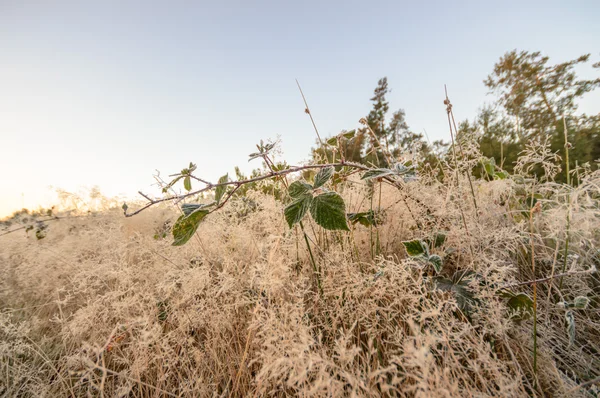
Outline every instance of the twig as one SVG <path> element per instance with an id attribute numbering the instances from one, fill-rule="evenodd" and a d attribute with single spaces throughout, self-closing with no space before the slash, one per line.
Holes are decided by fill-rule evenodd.
<path id="1" fill-rule="evenodd" d="M 148 201 L 152 201 L 154 199 L 152 199 L 140 191 L 138 191 L 138 194 L 142 196 L 148 200 Z"/>
<path id="2" fill-rule="evenodd" d="M 72 218 L 84 217 L 88 215 L 79 215 L 81 216 L 60 217 L 56 216 L 52 218 L 43 220 L 33 220 L 32 223 L 45 222 L 55 221 L 63 219 Z M 32 225 L 26 225 L 21 227 L 1 233 L 0 232 L 0 236 L 8 235 L 8 234 L 22 230 L 27 228 Z"/>
<path id="3" fill-rule="evenodd" d="M 568 396 L 569 395 L 582 388 L 585 387 L 598 383 L 600 383 L 600 377 L 597 377 L 593 379 L 578 385 L 567 392 Z"/>
<path id="4" fill-rule="evenodd" d="M 531 285 L 539 283 L 544 283 L 552 280 L 557 278 L 561 278 L 567 276 L 572 276 L 586 274 L 591 274 L 598 271 L 593 265 L 590 269 L 582 271 L 574 271 L 557 274 L 542 278 L 534 280 L 527 281 L 510 284 L 504 285 L 499 289 L 506 289 L 515 287 Z"/>

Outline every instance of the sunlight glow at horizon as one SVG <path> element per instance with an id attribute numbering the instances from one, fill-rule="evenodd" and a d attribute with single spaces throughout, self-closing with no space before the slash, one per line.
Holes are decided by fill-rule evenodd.
<path id="1" fill-rule="evenodd" d="M 390 112 L 403 107 L 410 127 L 417 132 L 426 131 L 430 139 L 449 139 L 443 101 L 443 86 L 447 83 L 457 119 L 472 119 L 483 104 L 491 101 L 482 82 L 501 55 L 515 48 L 545 53 L 554 63 L 592 52 L 591 63 L 600 61 L 598 50 L 600 3 L 596 1 L 567 2 L 471 2 L 426 4 L 345 1 L 288 3 L 271 1 L 245 2 L 139 2 L 2 1 L 0 15 L 0 218 L 24 206 L 33 209 L 52 200 L 49 185 L 70 191 L 97 185 L 106 196 L 136 197 L 138 190 L 152 192 L 153 175 L 158 168 L 164 176 L 177 172 L 191 162 L 198 163 L 198 175 L 214 180 L 239 165 L 245 173 L 261 164 L 246 160 L 259 140 L 280 137 L 285 160 L 292 165 L 308 159 L 316 138 L 294 80 L 299 79 L 323 138 L 358 126 L 358 120 L 369 112 L 371 94 L 379 78 L 387 75 L 390 87 Z M 596 113 L 600 110 L 600 93 L 594 92 L 582 105 L 581 112 Z"/>

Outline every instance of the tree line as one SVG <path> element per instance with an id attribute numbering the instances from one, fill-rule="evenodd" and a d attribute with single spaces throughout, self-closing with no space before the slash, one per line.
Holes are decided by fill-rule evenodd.
<path id="1" fill-rule="evenodd" d="M 563 153 L 566 144 L 570 147 L 569 168 L 566 163 L 567 159 L 562 159 L 563 165 L 554 180 L 561 182 L 567 182 L 566 170 L 574 171 L 581 167 L 596 170 L 600 159 L 600 113 L 590 115 L 577 113 L 578 106 L 582 97 L 600 86 L 600 78 L 590 79 L 580 78 L 576 72 L 577 67 L 590 61 L 590 53 L 564 63 L 550 64 L 548 57 L 536 52 L 513 50 L 503 55 L 495 65 L 491 74 L 484 80 L 484 84 L 495 97 L 494 102 L 481 108 L 473 121 L 465 120 L 459 124 L 454 138 L 459 142 L 469 140 L 476 143 L 482 156 L 510 174 L 519 155 L 529 143 L 546 143 L 553 153 Z M 363 127 L 340 133 L 353 138 L 340 140 L 336 146 L 320 145 L 312 150 L 312 155 L 315 160 L 339 158 L 379 167 L 389 167 L 388 161 L 390 154 L 395 158 L 417 153 L 419 157 L 409 160 L 418 163 L 418 167 L 434 168 L 436 163 L 451 155 L 448 142 L 438 141 L 431 142 L 423 134 L 415 132 L 408 127 L 404 110 L 400 109 L 389 115 L 390 105 L 386 98 L 389 91 L 388 79 L 384 76 L 378 82 L 371 99 L 372 108 L 367 117 L 361 120 Z M 472 173 L 483 173 L 484 167 L 475 166 Z M 591 66 L 596 69 L 600 68 L 600 62 Z"/>

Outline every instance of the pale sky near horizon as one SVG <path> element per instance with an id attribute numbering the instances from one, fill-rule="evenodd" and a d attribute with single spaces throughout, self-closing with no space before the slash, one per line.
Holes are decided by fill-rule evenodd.
<path id="1" fill-rule="evenodd" d="M 482 82 L 501 55 L 513 49 L 544 52 L 553 63 L 592 53 L 592 62 L 600 62 L 600 1 L 461 1 L 457 2 L 345 1 L 188 1 L 56 1 L 0 0 L 0 217 L 22 207 L 35 207 L 48 196 L 49 185 L 72 191 L 96 184 L 105 195 L 135 196 L 138 190 L 149 191 L 155 168 L 164 175 L 176 172 L 192 161 L 198 164 L 198 175 L 214 179 L 238 165 L 247 171 L 261 162 L 248 164 L 247 157 L 259 140 L 280 136 L 285 159 L 292 164 L 306 160 L 316 139 L 294 80 L 300 80 L 322 136 L 329 136 L 358 126 L 358 120 L 369 112 L 371 94 L 379 78 L 387 75 L 392 92 L 388 96 L 391 110 L 404 108 L 410 128 L 418 132 L 427 131 L 430 139 L 449 139 L 443 100 L 443 86 L 447 83 L 457 119 L 473 119 L 481 105 L 492 100 Z M 600 94 L 595 92 L 583 102 L 580 110 L 591 114 L 600 112 Z"/>

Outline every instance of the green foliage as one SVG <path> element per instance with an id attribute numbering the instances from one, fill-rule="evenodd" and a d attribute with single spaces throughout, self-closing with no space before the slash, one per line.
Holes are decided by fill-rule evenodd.
<path id="1" fill-rule="evenodd" d="M 590 302 L 589 298 L 584 296 L 578 296 L 571 302 L 562 302 L 558 303 L 558 306 L 565 309 L 565 320 L 566 330 L 569 340 L 569 346 L 573 345 L 575 340 L 576 334 L 576 324 L 574 310 L 582 310 L 587 308 Z"/>
<path id="2" fill-rule="evenodd" d="M 256 145 L 258 152 L 254 153 L 250 153 L 248 162 L 257 158 L 263 158 L 269 155 L 269 153 L 273 150 L 276 145 L 276 143 L 269 143 L 265 144 L 262 139 L 260 142 L 261 143 Z"/>
<path id="3" fill-rule="evenodd" d="M 290 228 L 295 224 L 300 222 L 307 213 L 309 209 L 312 217 L 319 226 L 329 230 L 349 230 L 346 219 L 345 208 L 344 202 L 340 195 L 334 192 L 326 192 L 313 197 L 310 193 L 304 194 L 299 196 L 284 209 L 284 214 Z"/>
<path id="4" fill-rule="evenodd" d="M 575 340 L 576 334 L 576 329 L 575 318 L 574 314 L 572 310 L 565 311 L 566 331 L 569 338 L 569 346 L 573 345 Z"/>
<path id="5" fill-rule="evenodd" d="M 432 255 L 428 257 L 428 262 L 432 265 L 436 273 L 438 274 L 441 272 L 443 264 L 442 259 L 439 255 Z"/>
<path id="6" fill-rule="evenodd" d="M 187 168 L 182 169 L 180 173 L 176 175 L 174 179 L 170 181 L 167 185 L 162 188 L 162 193 L 167 193 L 169 189 L 171 189 L 176 183 L 182 179 L 184 180 L 184 187 L 188 192 L 191 191 L 191 177 L 192 173 L 196 170 L 197 166 L 191 162 Z"/>
<path id="7" fill-rule="evenodd" d="M 167 320 L 169 313 L 169 304 L 167 300 L 163 301 L 161 301 L 157 302 L 157 307 L 158 313 L 157 317 L 160 322 L 164 322 Z"/>
<path id="8" fill-rule="evenodd" d="M 310 212 L 312 217 L 318 225 L 328 230 L 349 230 L 346 219 L 345 204 L 341 196 L 335 192 L 326 192 L 315 197 L 312 201 L 310 208 Z"/>
<path id="9" fill-rule="evenodd" d="M 411 241 L 404 241 L 402 242 L 409 256 L 423 261 L 433 267 L 437 275 L 442 271 L 443 263 L 442 258 L 438 255 L 430 255 L 428 244 L 422 240 L 413 240 Z"/>
<path id="10" fill-rule="evenodd" d="M 379 222 L 375 213 L 372 209 L 366 212 L 347 213 L 347 217 L 350 222 L 354 225 L 358 223 L 366 227 L 375 226 L 379 225 Z"/>
<path id="11" fill-rule="evenodd" d="M 287 222 L 290 228 L 295 224 L 300 222 L 306 214 L 311 206 L 312 199 L 312 195 L 308 194 L 305 194 L 298 197 L 284 209 L 284 215 Z"/>
<path id="12" fill-rule="evenodd" d="M 410 257 L 425 256 L 429 256 L 429 251 L 426 243 L 420 240 L 413 240 L 411 241 L 404 241 L 402 242 L 406 249 L 407 253 Z"/>
<path id="13" fill-rule="evenodd" d="M 288 192 L 289 194 L 292 198 L 297 199 L 304 195 L 308 194 L 312 191 L 313 187 L 309 184 L 303 181 L 298 180 L 289 185 Z"/>
<path id="14" fill-rule="evenodd" d="M 363 175 L 361 179 L 366 180 L 377 178 L 381 178 L 387 176 L 395 174 L 393 173 L 395 172 L 390 169 L 382 168 L 377 168 L 379 169 L 374 169 L 366 171 Z"/>
<path id="15" fill-rule="evenodd" d="M 437 232 L 430 238 L 425 239 L 425 241 L 430 249 L 438 248 L 444 245 L 446 240 L 447 236 L 445 232 Z"/>
<path id="16" fill-rule="evenodd" d="M 474 271 L 456 271 L 450 279 L 439 276 L 434 277 L 433 279 L 436 289 L 453 293 L 456 299 L 458 306 L 464 313 L 468 315 L 472 313 L 479 300 L 475 298 L 472 290 L 469 285 L 474 280 L 479 276 Z"/>
<path id="17" fill-rule="evenodd" d="M 205 209 L 209 207 L 214 205 L 216 203 L 212 202 L 214 203 L 206 204 L 198 204 L 188 203 L 181 205 L 181 209 L 185 216 L 188 216 L 195 211 L 199 209 Z"/>
<path id="18" fill-rule="evenodd" d="M 194 235 L 200 223 L 210 211 L 204 208 L 198 208 L 187 215 L 185 214 L 179 217 L 173 227 L 172 231 L 174 239 L 173 246 L 180 246 L 188 242 L 190 238 Z"/>
<path id="19" fill-rule="evenodd" d="M 330 180 L 335 170 L 333 166 L 329 166 L 320 170 L 317 174 L 314 179 L 313 186 L 314 189 L 322 187 L 322 186 Z"/>
<path id="20" fill-rule="evenodd" d="M 565 149 L 565 123 L 568 127 L 567 136 L 572 154 L 569 167 L 563 166 L 556 179 L 563 182 L 567 180 L 565 170 L 575 168 L 575 158 L 580 164 L 587 163 L 593 164 L 600 156 L 600 138 L 598 134 L 600 123 L 600 114 L 590 116 L 577 114 L 578 103 L 584 95 L 600 87 L 600 78 L 582 79 L 577 76 L 576 69 L 589 61 L 589 54 L 559 64 L 549 65 L 549 58 L 538 52 L 519 51 L 515 50 L 507 53 L 495 64 L 493 73 L 483 83 L 498 96 L 498 102 L 507 116 L 499 116 L 498 112 L 489 107 L 481 111 L 477 124 L 483 133 L 480 143 L 483 154 L 488 157 L 493 157 L 510 172 L 517 155 L 523 149 L 525 144 L 534 138 L 551 136 L 551 152 L 562 153 Z M 540 167 L 536 167 L 532 174 L 543 175 Z"/>
<path id="21" fill-rule="evenodd" d="M 215 189 L 215 201 L 218 205 L 219 204 L 223 196 L 226 191 L 227 187 L 226 185 L 221 185 L 227 183 L 229 180 L 228 174 L 223 175 L 218 181 L 218 185 Z"/>
<path id="22" fill-rule="evenodd" d="M 588 306 L 590 302 L 589 298 L 588 298 L 584 296 L 579 296 L 574 299 L 574 301 L 570 307 L 576 309 L 586 309 Z"/>
<path id="23" fill-rule="evenodd" d="M 502 292 L 502 295 L 506 298 L 508 298 L 507 304 L 511 318 L 518 321 L 522 320 L 527 319 L 533 314 L 533 300 L 527 294 L 523 293 L 515 293 L 507 290 Z"/>
<path id="24" fill-rule="evenodd" d="M 402 176 L 406 180 L 407 180 L 415 176 L 413 168 L 401 163 L 395 163 L 392 168 L 382 168 L 372 169 L 365 172 L 362 177 L 363 180 L 368 180 L 390 176 Z"/>
<path id="25" fill-rule="evenodd" d="M 304 181 L 296 181 L 289 186 L 288 192 L 293 201 L 284 210 L 284 215 L 290 228 L 295 224 L 300 222 L 309 210 L 314 221 L 323 228 L 329 230 L 349 230 L 346 219 L 345 204 L 341 196 L 335 192 L 331 191 L 327 191 L 316 196 L 313 196 L 314 189 L 320 188 L 330 180 L 334 172 L 334 168 L 330 166 L 319 170 L 314 179 L 314 185 L 310 185 Z"/>

